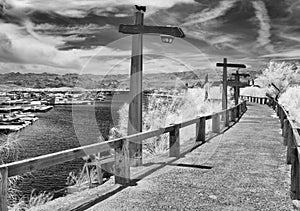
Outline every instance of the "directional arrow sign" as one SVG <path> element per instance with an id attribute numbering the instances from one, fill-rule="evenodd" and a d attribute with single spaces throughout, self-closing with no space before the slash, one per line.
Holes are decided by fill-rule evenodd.
<path id="1" fill-rule="evenodd" d="M 248 82 L 240 82 L 233 80 L 228 80 L 228 86 L 234 87 L 238 87 L 243 88 L 251 85 L 248 84 Z"/>
<path id="2" fill-rule="evenodd" d="M 222 63 L 217 63 L 216 66 L 219 67 L 225 67 L 223 66 L 234 68 L 245 68 L 247 67 L 243 64 L 236 64 L 224 63 L 226 64 Z"/>
<path id="3" fill-rule="evenodd" d="M 233 76 L 238 76 L 249 77 L 250 75 L 251 74 L 243 73 L 232 73 Z"/>
<path id="4" fill-rule="evenodd" d="M 139 25 L 130 25 L 120 24 L 119 28 L 119 32 L 126 34 L 144 34 L 148 33 L 163 34 L 181 38 L 184 38 L 185 36 L 184 32 L 178 27 L 159 26 L 155 26 Z"/>

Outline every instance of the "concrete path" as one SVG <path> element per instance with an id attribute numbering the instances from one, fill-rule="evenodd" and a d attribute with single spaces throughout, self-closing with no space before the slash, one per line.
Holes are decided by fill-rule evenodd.
<path id="1" fill-rule="evenodd" d="M 265 105 L 249 104 L 247 111 L 238 123 L 224 133 L 210 140 L 205 144 L 199 147 L 173 163 L 169 164 L 157 171 L 137 182 L 136 186 L 131 186 L 127 187 L 88 209 L 89 211 L 110 210 L 200 210 L 226 210 L 230 211 L 239 210 L 243 211 L 250 210 L 293 210 L 289 192 L 290 181 L 289 174 L 289 167 L 286 163 L 285 158 L 285 148 L 282 144 L 282 140 L 279 122 L 272 110 Z"/>

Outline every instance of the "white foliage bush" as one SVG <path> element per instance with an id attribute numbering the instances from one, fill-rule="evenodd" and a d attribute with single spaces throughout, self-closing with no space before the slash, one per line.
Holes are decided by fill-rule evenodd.
<path id="1" fill-rule="evenodd" d="M 221 102 L 215 102 L 205 101 L 205 89 L 190 89 L 179 95 L 175 95 L 171 98 L 163 98 L 158 95 L 152 95 L 149 99 L 148 108 L 143 110 L 143 131 L 153 130 L 170 125 L 171 124 L 178 123 L 195 118 L 199 116 L 212 113 L 212 112 L 221 110 Z M 145 155 L 165 152 L 168 148 L 168 135 L 167 134 L 149 139 L 143 142 L 143 152 Z M 110 131 L 119 131 L 116 133 L 122 136 L 127 136 L 128 114 L 128 104 L 125 104 L 119 111 L 119 122 L 117 126 Z M 180 130 L 180 138 L 182 143 L 195 136 L 195 126 L 191 125 Z M 110 138 L 113 139 L 116 132 L 112 132 Z"/>
<path id="2" fill-rule="evenodd" d="M 279 63 L 275 62 L 270 62 L 268 66 L 257 79 L 262 86 L 262 87 L 266 88 L 266 92 L 271 96 L 274 97 L 283 93 L 292 85 L 294 85 L 300 82 L 300 67 L 295 64 L 292 64 L 284 62 Z M 273 83 L 279 90 L 280 91 L 277 90 L 271 85 Z"/>
<path id="3" fill-rule="evenodd" d="M 275 62 L 270 62 L 268 66 L 257 79 L 261 85 L 263 89 L 256 89 L 243 90 L 243 94 L 248 92 L 249 93 L 251 92 L 257 96 L 261 95 L 260 91 L 264 91 L 269 95 L 275 98 L 277 96 L 279 97 L 278 101 L 288 110 L 291 117 L 300 124 L 300 85 L 299 87 L 300 81 L 300 68 L 299 64 L 294 64 L 283 62 L 279 63 Z M 271 84 L 273 83 L 279 90 L 276 90 Z"/>
<path id="4" fill-rule="evenodd" d="M 299 123 L 300 123 L 300 86 L 296 86 L 288 88 L 286 92 L 282 94 L 282 95 L 279 100 L 279 103 L 283 105 L 289 112 L 290 116 L 296 121 Z"/>

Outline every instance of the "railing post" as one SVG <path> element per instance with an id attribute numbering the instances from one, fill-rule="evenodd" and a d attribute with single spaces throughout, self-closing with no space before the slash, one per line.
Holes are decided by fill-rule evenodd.
<path id="1" fill-rule="evenodd" d="M 292 159 L 291 176 L 291 192 L 296 195 L 294 195 L 296 199 L 300 199 L 300 181 L 299 175 L 300 177 L 299 166 L 299 159 L 297 150 L 297 146 L 296 146 L 292 148 Z"/>
<path id="2" fill-rule="evenodd" d="M 230 110 L 231 112 L 231 121 L 234 122 L 235 122 L 236 118 L 236 112 L 237 108 L 235 107 Z"/>
<path id="3" fill-rule="evenodd" d="M 236 117 L 239 118 L 240 118 L 240 117 L 242 113 L 242 107 L 240 103 L 236 109 Z"/>
<path id="4" fill-rule="evenodd" d="M 205 142 L 205 138 L 206 126 L 206 118 L 204 117 L 200 117 L 199 120 L 200 121 L 196 123 L 196 142 Z"/>
<path id="5" fill-rule="evenodd" d="M 130 183 L 130 168 L 129 141 L 125 139 L 121 139 L 121 140 L 114 143 L 115 155 L 115 183 L 123 185 Z"/>
<path id="6" fill-rule="evenodd" d="M 284 121 L 284 125 L 282 130 L 283 140 L 283 145 L 286 146 L 287 146 L 288 131 L 289 129 L 289 120 L 285 119 Z"/>
<path id="7" fill-rule="evenodd" d="M 180 126 L 179 124 L 175 124 L 172 131 L 170 132 L 169 137 L 169 156 L 172 157 L 179 157 L 180 155 Z"/>
<path id="8" fill-rule="evenodd" d="M 245 101 L 243 104 L 243 110 L 244 108 L 243 112 L 244 114 L 247 110 L 247 105 Z"/>
<path id="9" fill-rule="evenodd" d="M 227 127 L 229 126 L 229 111 L 227 110 L 226 109 L 225 114 L 224 126 Z"/>
<path id="10" fill-rule="evenodd" d="M 276 113 L 279 118 L 279 105 L 280 104 L 276 103 Z"/>
<path id="11" fill-rule="evenodd" d="M 215 133 L 220 133 L 220 115 L 218 114 L 213 114 L 212 117 L 212 132 Z"/>
<path id="12" fill-rule="evenodd" d="M 287 133 L 287 155 L 286 160 L 287 164 L 291 164 L 292 162 L 292 156 L 291 154 L 292 152 L 293 138 L 294 140 L 292 127 L 289 127 L 287 131 L 288 135 Z"/>
<path id="13" fill-rule="evenodd" d="M 0 169 L 0 201 L 0 210 L 3 211 L 8 211 L 7 203 L 8 181 L 8 168 L 6 167 Z"/>
<path id="14" fill-rule="evenodd" d="M 280 113 L 280 118 L 281 128 L 283 128 L 284 124 L 283 126 L 284 122 L 285 117 L 286 119 L 283 108 L 281 106 Z"/>
<path id="15" fill-rule="evenodd" d="M 296 199 L 298 199 L 299 201 L 300 197 L 300 179 L 299 164 L 299 160 L 297 146 L 295 149 L 295 162 L 294 166 L 295 172 L 295 178 L 296 182 L 295 180 L 296 195 Z"/>

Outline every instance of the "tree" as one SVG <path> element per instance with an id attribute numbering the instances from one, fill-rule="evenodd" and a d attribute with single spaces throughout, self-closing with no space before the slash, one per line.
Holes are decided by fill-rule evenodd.
<path id="1" fill-rule="evenodd" d="M 278 99 L 288 88 L 289 87 L 293 85 L 298 84 L 300 83 L 300 68 L 297 64 L 293 64 L 284 62 L 279 63 L 277 62 L 270 62 L 267 68 L 266 69 L 262 71 L 262 75 L 258 76 L 257 81 L 259 81 L 263 87 L 265 87 L 267 91 L 267 95 L 271 96 Z"/>

